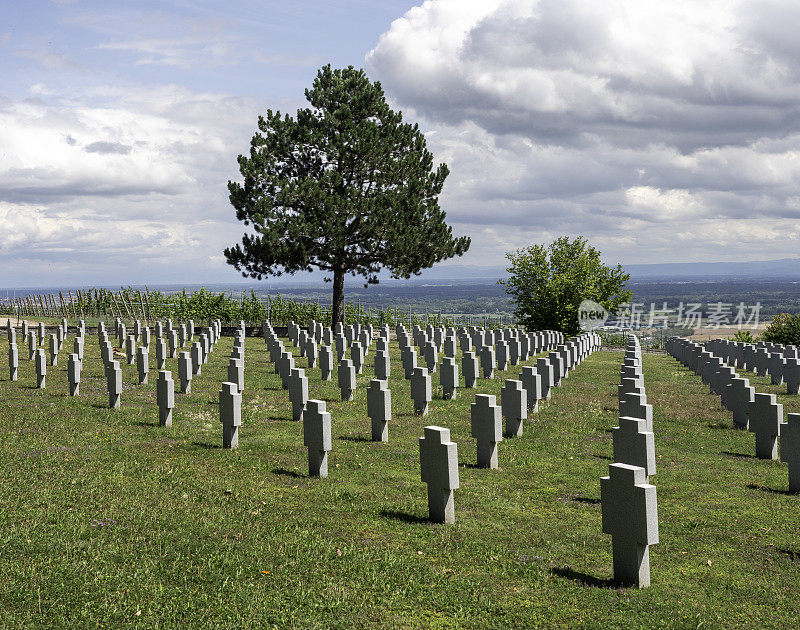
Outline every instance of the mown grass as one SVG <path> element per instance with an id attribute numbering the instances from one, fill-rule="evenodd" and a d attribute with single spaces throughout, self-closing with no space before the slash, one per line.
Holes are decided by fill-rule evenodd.
<path id="1" fill-rule="evenodd" d="M 621 353 L 601 351 L 586 359 L 525 424 L 524 436 L 501 442 L 499 471 L 475 469 L 475 442 L 470 436 L 469 407 L 475 393 L 499 393 L 503 378 L 517 377 L 518 366 L 447 402 L 435 391 L 429 417 L 415 417 L 396 345 L 392 344 L 393 413 L 388 444 L 371 443 L 365 396 L 372 362 L 370 355 L 353 402 L 341 403 L 335 382 L 321 383 L 318 369 L 308 370 L 311 397 L 326 400 L 334 423 L 328 480 L 309 479 L 301 425 L 291 421 L 290 404 L 261 339 L 248 339 L 240 449 L 223 451 L 216 400 L 233 340 L 223 337 L 188 395 L 177 394 L 173 428 L 158 427 L 154 369 L 148 385 L 138 386 L 134 366 L 124 366 L 125 389 L 120 411 L 109 411 L 96 337 L 88 334 L 81 396 L 67 397 L 65 351 L 47 374 L 47 390 L 36 390 L 32 363 L 21 358 L 19 382 L 8 382 L 5 339 L 0 344 L 0 493 L 0 626 L 5 627 L 321 627 L 578 627 L 601 628 L 706 627 L 795 627 L 800 583 L 799 497 L 788 494 L 785 464 L 755 460 L 753 435 L 733 429 L 730 416 L 697 377 L 666 355 L 645 355 L 644 368 L 648 399 L 654 406 L 658 473 L 651 479 L 658 489 L 661 543 L 651 548 L 652 587 L 641 591 L 617 588 L 611 580 L 611 542 L 601 531 L 598 479 L 609 471 Z M 459 448 L 461 488 L 456 493 L 456 525 L 448 526 L 428 523 L 425 487 L 420 480 L 417 439 L 427 423 L 448 427 Z M 780 396 L 787 412 L 800 411 L 798 397 Z M 757 391 L 778 391 L 755 376 Z M 177 380 L 176 359 L 167 363 Z"/>

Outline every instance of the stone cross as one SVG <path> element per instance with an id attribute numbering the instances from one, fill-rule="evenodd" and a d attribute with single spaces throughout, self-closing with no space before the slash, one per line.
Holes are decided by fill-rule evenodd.
<path id="1" fill-rule="evenodd" d="M 120 368 L 119 362 L 115 360 L 110 360 L 106 366 L 106 372 L 107 388 L 109 400 L 109 409 L 120 409 L 120 399 L 122 388 L 122 372 Z"/>
<path id="2" fill-rule="evenodd" d="M 339 364 L 338 373 L 338 384 L 341 391 L 341 401 L 352 401 L 354 397 L 354 391 L 356 387 L 356 375 L 355 368 L 351 360 L 347 359 L 343 359 Z"/>
<path id="3" fill-rule="evenodd" d="M 444 356 L 449 357 L 456 357 L 456 350 L 457 346 L 455 337 L 449 336 L 444 339 L 443 345 L 443 352 Z"/>
<path id="4" fill-rule="evenodd" d="M 125 343 L 125 348 L 127 364 L 132 366 L 135 361 L 136 357 L 136 340 L 133 334 L 127 336 Z"/>
<path id="5" fill-rule="evenodd" d="M 652 405 L 646 403 L 646 397 L 642 394 L 628 393 L 619 401 L 619 416 L 622 416 L 641 419 L 645 421 L 645 431 L 653 432 L 653 410 Z"/>
<path id="6" fill-rule="evenodd" d="M 800 389 L 800 359 L 792 358 L 787 358 L 784 367 L 784 378 L 787 388 L 787 394 L 797 394 Z"/>
<path id="7" fill-rule="evenodd" d="M 204 365 L 208 360 L 208 356 L 211 350 L 210 339 L 208 334 L 204 332 L 200 335 L 199 340 L 200 345 L 202 351 L 201 360 Z"/>
<path id="8" fill-rule="evenodd" d="M 202 367 L 202 356 L 203 352 L 201 343 L 198 341 L 193 343 L 191 349 L 192 371 L 193 376 L 200 376 Z M 159 346 L 162 346 L 162 352 L 165 352 L 163 340 L 158 340 L 156 348 L 158 357 Z M 159 369 L 163 369 L 163 360 L 161 366 Z"/>
<path id="9" fill-rule="evenodd" d="M 471 404 L 471 436 L 477 440 L 477 467 L 498 469 L 498 460 L 497 443 L 502 441 L 502 419 L 500 407 L 496 405 L 496 398 L 492 395 L 478 394 L 475 398 L 475 402 Z"/>
<path id="10" fill-rule="evenodd" d="M 241 423 L 241 393 L 239 393 L 235 383 L 227 382 L 222 382 L 222 388 L 219 393 L 219 404 L 220 418 L 223 428 L 223 448 L 234 449 L 238 448 L 238 430 Z"/>
<path id="11" fill-rule="evenodd" d="M 510 437 L 523 435 L 523 425 L 527 415 L 527 393 L 522 384 L 519 380 L 507 379 L 501 391 L 501 406 L 502 414 L 506 419 L 506 425 L 505 436 Z"/>
<path id="12" fill-rule="evenodd" d="M 39 322 L 38 325 L 38 339 L 44 340 L 45 336 L 45 325 L 43 322 Z"/>
<path id="13" fill-rule="evenodd" d="M 346 349 L 347 339 L 342 335 L 337 335 L 335 339 L 336 360 L 339 362 L 344 358 Z"/>
<path id="14" fill-rule="evenodd" d="M 780 432 L 780 427 L 783 417 L 783 405 L 776 402 L 776 394 L 756 393 L 753 402 L 749 404 L 749 431 L 755 433 L 756 449 L 756 457 L 760 459 L 777 459 L 777 438 Z"/>
<path id="15" fill-rule="evenodd" d="M 479 366 L 478 359 L 473 351 L 466 350 L 462 354 L 462 369 L 464 378 L 465 388 L 475 388 L 479 370 Z"/>
<path id="16" fill-rule="evenodd" d="M 497 367 L 498 370 L 503 371 L 507 369 L 509 357 L 509 351 L 507 341 L 501 340 L 496 343 L 495 347 Z"/>
<path id="17" fill-rule="evenodd" d="M 800 492 L 800 414 L 790 412 L 787 416 L 787 422 L 780 425 L 780 459 L 788 464 L 789 478 L 789 490 L 792 494 Z"/>
<path id="18" fill-rule="evenodd" d="M 180 385 L 180 389 L 181 393 L 190 393 L 191 389 L 192 373 L 192 362 L 190 354 L 188 351 L 183 351 L 179 353 L 178 362 L 178 370 Z"/>
<path id="19" fill-rule="evenodd" d="M 612 543 L 614 578 L 617 582 L 642 588 L 650 586 L 649 545 L 659 543 L 656 491 L 656 487 L 645 482 L 646 473 L 644 468 L 620 463 L 614 463 L 609 466 L 609 476 L 601 478 L 601 498 L 602 532 L 612 536 Z"/>
<path id="20" fill-rule="evenodd" d="M 169 358 L 175 358 L 175 356 L 179 346 L 178 339 L 178 334 L 176 330 L 172 330 L 169 334 L 168 340 L 169 346 Z"/>
<path id="21" fill-rule="evenodd" d="M 166 343 L 162 337 L 157 337 L 155 345 L 156 367 L 157 370 L 164 370 L 166 358 Z M 201 351 L 199 343 L 195 343 L 192 349 L 193 359 L 196 352 L 197 356 L 196 364 L 197 368 L 194 374 L 199 374 L 201 365 L 200 355 Z"/>
<path id="22" fill-rule="evenodd" d="M 622 463 L 640 467 L 645 470 L 645 481 L 656 472 L 656 462 L 654 442 L 654 434 L 646 429 L 646 423 L 645 419 L 622 416 L 619 419 L 619 426 L 613 428 L 612 432 L 613 448 L 613 462 Z"/>
<path id="23" fill-rule="evenodd" d="M 414 402 L 414 413 L 422 416 L 427 415 L 429 403 L 432 399 L 431 378 L 426 368 L 416 367 L 411 379 L 411 396 Z"/>
<path id="24" fill-rule="evenodd" d="M 304 369 L 294 368 L 291 371 L 289 381 L 289 396 L 292 407 L 292 417 L 294 421 L 302 421 L 303 415 L 308 398 L 308 381 Z"/>
<path id="25" fill-rule="evenodd" d="M 331 416 L 326 410 L 326 405 L 324 401 L 311 399 L 307 403 L 306 410 L 303 416 L 303 432 L 304 444 L 308 449 L 309 476 L 328 477 L 328 452 L 332 450 L 331 429 Z"/>
<path id="26" fill-rule="evenodd" d="M 428 341 L 424 347 L 424 354 L 426 366 L 430 375 L 436 372 L 438 360 L 438 353 L 437 348 L 434 342 Z"/>
<path id="27" fill-rule="evenodd" d="M 313 368 L 316 366 L 318 355 L 318 350 L 315 339 L 313 337 L 309 337 L 306 343 L 305 348 L 305 354 L 307 358 L 307 364 L 309 368 Z"/>
<path id="28" fill-rule="evenodd" d="M 157 396 L 157 402 L 159 409 L 159 422 L 160 426 L 172 427 L 172 413 L 174 406 L 174 382 L 170 371 L 161 370 L 158 375 L 156 384 Z"/>
<path id="29" fill-rule="evenodd" d="M 44 389 L 46 386 L 46 375 L 47 369 L 45 353 L 44 349 L 35 349 L 35 364 L 37 379 L 37 388 Z"/>
<path id="30" fill-rule="evenodd" d="M 513 366 L 518 365 L 521 355 L 521 345 L 519 340 L 515 339 L 510 339 L 512 340 L 507 341 L 509 362 Z"/>
<path id="31" fill-rule="evenodd" d="M 362 374 L 365 360 L 364 346 L 362 345 L 360 341 L 353 341 L 350 350 L 353 366 L 357 374 Z"/>
<path id="32" fill-rule="evenodd" d="M 540 375 L 541 393 L 541 399 L 549 400 L 551 397 L 551 389 L 554 383 L 554 370 L 548 358 L 538 358 L 536 364 L 537 373 Z"/>
<path id="33" fill-rule="evenodd" d="M 58 341 L 55 334 L 51 334 L 49 339 L 50 359 L 50 366 L 57 366 L 57 361 L 59 349 Z"/>
<path id="34" fill-rule="evenodd" d="M 493 347 L 485 344 L 480 351 L 480 360 L 484 378 L 489 379 L 493 378 L 493 376 L 495 365 L 495 352 Z"/>
<path id="35" fill-rule="evenodd" d="M 368 416 L 371 421 L 372 441 L 383 442 L 388 442 L 388 423 L 391 418 L 391 393 L 386 380 L 378 379 L 372 379 L 367 389 L 367 406 Z"/>
<path id="36" fill-rule="evenodd" d="M 733 413 L 733 423 L 735 428 L 748 429 L 748 415 L 751 403 L 754 402 L 755 391 L 753 387 L 749 385 L 749 379 L 736 377 L 731 380 L 727 387 L 726 400 L 729 407 Z"/>
<path id="37" fill-rule="evenodd" d="M 288 389 L 289 385 L 289 377 L 292 369 L 294 369 L 294 357 L 291 352 L 285 351 L 281 356 L 278 362 L 279 372 L 283 389 Z"/>
<path id="38" fill-rule="evenodd" d="M 10 344 L 8 348 L 8 353 L 9 375 L 10 381 L 17 381 L 18 377 L 18 366 L 19 362 L 18 353 L 18 349 L 16 344 Z"/>
<path id="39" fill-rule="evenodd" d="M 30 330 L 27 341 L 28 345 L 29 355 L 29 360 L 34 360 L 35 353 L 37 346 L 37 339 L 35 330 Z"/>
<path id="40" fill-rule="evenodd" d="M 401 352 L 401 359 L 405 377 L 408 381 L 412 378 L 414 370 L 417 366 L 417 357 L 415 348 L 412 346 L 406 346 Z"/>
<path id="41" fill-rule="evenodd" d="M 73 347 L 73 352 L 78 355 L 79 358 L 82 362 L 84 353 L 84 336 L 79 335 L 74 338 Z"/>
<path id="42" fill-rule="evenodd" d="M 333 352 L 330 345 L 324 345 L 320 347 L 319 356 L 319 362 L 321 374 L 321 379 L 324 381 L 330 381 L 333 368 Z"/>
<path id="43" fill-rule="evenodd" d="M 784 370 L 785 360 L 782 353 L 775 352 L 768 354 L 768 370 L 772 385 L 779 385 L 783 383 L 784 377 Z"/>
<path id="44" fill-rule="evenodd" d="M 69 383 L 69 396 L 76 396 L 80 393 L 81 381 L 81 367 L 83 367 L 80 357 L 74 352 L 67 358 L 67 380 Z"/>
<path id="45" fill-rule="evenodd" d="M 450 441 L 450 430 L 436 426 L 425 426 L 424 431 L 424 436 L 419 439 L 420 462 L 421 468 L 421 480 L 427 484 L 428 496 L 429 517 L 431 521 L 439 523 L 455 523 L 453 493 L 459 486 L 457 444 Z"/>
<path id="46" fill-rule="evenodd" d="M 536 369 L 530 366 L 524 366 L 519 376 L 519 380 L 526 391 L 526 395 L 528 410 L 534 413 L 538 411 L 538 401 L 541 397 L 541 379 Z"/>
<path id="47" fill-rule="evenodd" d="M 451 399 L 455 397 L 459 381 L 458 365 L 453 357 L 445 356 L 442 361 L 440 376 L 440 381 L 443 391 L 443 400 Z"/>
<path id="48" fill-rule="evenodd" d="M 137 351 L 136 360 L 139 379 L 139 384 L 145 384 L 148 382 L 149 364 L 149 358 L 147 348 L 143 346 L 140 346 Z"/>
<path id="49" fill-rule="evenodd" d="M 391 370 L 389 354 L 387 350 L 380 349 L 376 351 L 374 359 L 374 371 L 376 379 L 381 380 L 389 380 Z"/>
<path id="50" fill-rule="evenodd" d="M 243 359 L 230 358 L 228 363 L 227 370 L 228 382 L 234 383 L 237 387 L 237 391 L 241 392 L 244 390 L 245 378 L 244 362 Z"/>

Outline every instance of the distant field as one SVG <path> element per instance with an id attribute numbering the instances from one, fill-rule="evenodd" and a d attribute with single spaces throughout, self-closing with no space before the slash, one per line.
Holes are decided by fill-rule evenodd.
<path id="1" fill-rule="evenodd" d="M 222 450 L 217 395 L 233 340 L 223 337 L 188 396 L 177 394 L 173 429 L 158 428 L 154 381 L 139 387 L 132 366 L 125 366 L 121 411 L 108 410 L 96 338 L 89 335 L 80 398 L 68 399 L 64 355 L 48 373 L 46 390 L 35 390 L 31 362 L 21 361 L 19 383 L 8 382 L 5 336 L 0 341 L 0 485 L 4 506 L 0 514 L 0 627 L 200 627 L 207 628 L 318 627 L 454 628 L 537 627 L 642 628 L 666 627 L 795 628 L 799 610 L 800 557 L 798 497 L 788 495 L 785 464 L 755 460 L 753 435 L 731 429 L 731 418 L 695 376 L 666 355 L 643 356 L 648 401 L 654 404 L 660 543 L 651 548 L 652 588 L 640 591 L 616 588 L 611 579 L 611 541 L 600 529 L 599 478 L 608 473 L 621 353 L 600 351 L 587 359 L 525 425 L 524 435 L 499 444 L 500 471 L 476 470 L 469 412 L 474 393 L 498 394 L 503 378 L 517 376 L 518 367 L 444 402 L 435 375 L 432 411 L 425 419 L 413 416 L 407 381 L 402 378 L 396 344 L 392 344 L 393 419 L 388 444 L 370 443 L 364 391 L 371 374 L 371 356 L 352 403 L 341 403 L 336 385 L 320 382 L 318 369 L 308 370 L 311 396 L 327 400 L 334 424 L 329 479 L 308 479 L 300 424 L 292 422 L 288 397 L 270 366 L 263 340 L 248 339 L 240 448 L 235 453 Z M 417 439 L 427 423 L 449 427 L 459 449 L 461 488 L 456 491 L 456 525 L 428 524 L 425 487 L 420 480 Z M 800 412 L 799 397 L 778 396 L 788 412 Z M 780 392 L 765 379 L 749 375 L 759 392 Z M 175 359 L 166 364 L 176 374 Z"/>

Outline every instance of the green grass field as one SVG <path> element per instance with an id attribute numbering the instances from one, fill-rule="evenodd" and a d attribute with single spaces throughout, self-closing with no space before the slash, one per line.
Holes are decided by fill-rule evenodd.
<path id="1" fill-rule="evenodd" d="M 222 338 L 187 396 L 177 394 L 172 429 L 158 427 L 154 369 L 148 385 L 138 386 L 135 367 L 125 365 L 122 410 L 109 411 L 96 336 L 88 334 L 80 398 L 67 397 L 66 350 L 73 346 L 69 336 L 56 367 L 48 367 L 47 390 L 37 390 L 26 346 L 20 343 L 20 381 L 9 383 L 5 335 L 0 343 L 0 493 L 0 627 L 141 627 L 153 628 L 374 627 L 408 628 L 577 627 L 598 628 L 797 627 L 800 610 L 800 497 L 787 494 L 786 464 L 754 459 L 754 435 L 732 429 L 731 417 L 696 376 L 667 355 L 645 355 L 644 371 L 648 400 L 654 407 L 660 542 L 651 548 L 652 587 L 643 590 L 619 589 L 611 580 L 611 540 L 601 533 L 599 479 L 608 473 L 622 353 L 601 351 L 587 358 L 525 424 L 524 435 L 499 444 L 500 471 L 476 469 L 469 410 L 475 392 L 498 394 L 504 378 L 517 378 L 517 366 L 447 402 L 436 392 L 427 418 L 413 416 L 409 384 L 402 378 L 397 347 L 392 343 L 393 415 L 387 444 L 371 443 L 365 391 L 371 374 L 371 354 L 352 403 L 341 403 L 335 382 L 321 383 L 318 369 L 308 370 L 310 396 L 328 401 L 334 436 L 327 480 L 309 479 L 301 424 L 292 422 L 289 402 L 261 339 L 248 339 L 239 450 L 222 450 L 217 401 L 233 339 Z M 461 488 L 455 492 L 456 525 L 427 523 L 426 487 L 420 482 L 418 439 L 427 423 L 448 427 L 459 448 Z M 787 412 L 800 412 L 799 397 L 780 396 Z M 758 392 L 779 392 L 764 378 L 752 377 Z M 167 364 L 177 382 L 177 360 Z"/>

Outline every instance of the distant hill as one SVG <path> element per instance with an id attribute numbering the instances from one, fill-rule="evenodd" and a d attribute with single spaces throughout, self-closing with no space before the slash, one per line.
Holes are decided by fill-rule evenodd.
<path id="1" fill-rule="evenodd" d="M 669 263 L 623 265 L 624 269 L 631 274 L 631 280 L 654 279 L 672 280 L 697 279 L 730 279 L 734 278 L 749 279 L 795 279 L 800 280 L 800 258 L 788 258 L 779 260 L 734 262 Z"/>

